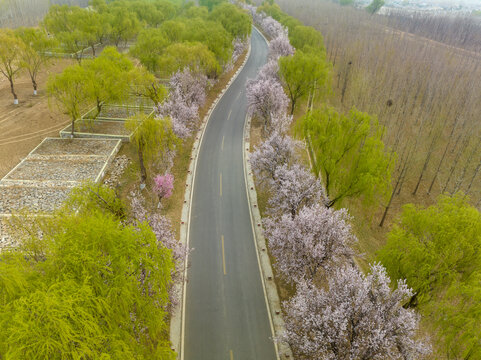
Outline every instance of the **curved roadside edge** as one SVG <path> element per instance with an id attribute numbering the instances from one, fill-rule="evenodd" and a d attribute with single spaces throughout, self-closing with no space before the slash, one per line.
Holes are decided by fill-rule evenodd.
<path id="1" fill-rule="evenodd" d="M 265 298 L 272 330 L 274 338 L 278 338 L 285 332 L 285 324 L 282 313 L 281 304 L 276 285 L 269 256 L 267 250 L 267 246 L 266 241 L 263 235 L 262 219 L 257 204 L 257 194 L 251 167 L 249 162 L 250 148 L 250 140 L 251 118 L 246 116 L 244 127 L 243 146 L 243 157 L 246 192 L 250 212 L 253 235 Z M 294 359 L 291 348 L 287 343 L 274 341 L 277 359 Z M 255 27 L 267 43 L 268 42 L 264 35 Z"/>
<path id="2" fill-rule="evenodd" d="M 262 221 L 259 209 L 257 205 L 257 194 L 253 177 L 249 161 L 250 147 L 250 133 L 251 121 L 250 117 L 246 117 L 244 131 L 243 146 L 244 172 L 247 196 L 251 218 L 252 228 L 262 282 L 272 329 L 275 338 L 279 338 L 285 331 L 285 325 L 282 313 L 281 304 L 276 285 L 269 256 L 267 250 L 267 245 L 263 233 Z M 293 353 L 288 343 L 275 341 L 275 346 L 278 359 L 293 359 Z"/>
<path id="3" fill-rule="evenodd" d="M 188 174 L 186 180 L 186 188 L 184 196 L 184 202 L 181 215 L 180 242 L 187 247 L 189 246 L 190 223 L 191 217 L 191 207 L 194 189 L 194 183 L 197 165 L 198 156 L 205 131 L 213 111 L 225 93 L 236 79 L 244 68 L 251 55 L 251 43 L 249 40 L 249 47 L 245 58 L 242 64 L 229 81 L 226 86 L 219 94 L 216 99 L 211 105 L 207 113 L 204 117 L 195 138 L 190 159 Z M 188 279 L 187 275 L 188 271 L 189 256 L 187 255 L 183 265 L 183 272 L 182 281 L 174 286 L 175 292 L 180 295 L 181 300 L 173 311 L 170 324 L 170 339 L 172 346 L 172 350 L 177 351 L 177 359 L 184 360 L 184 354 L 185 318 L 186 288 Z"/>

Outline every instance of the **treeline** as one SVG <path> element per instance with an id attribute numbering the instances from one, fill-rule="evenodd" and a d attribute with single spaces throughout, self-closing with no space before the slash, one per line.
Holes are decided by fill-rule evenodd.
<path id="1" fill-rule="evenodd" d="M 385 203 L 387 211 L 393 203 L 398 205 L 401 197 L 409 201 L 433 203 L 440 193 L 452 194 L 461 191 L 470 196 L 472 203 L 477 207 L 481 207 L 480 148 L 479 141 L 481 126 L 478 120 L 481 115 L 479 99 L 481 71 L 479 65 L 479 58 L 471 53 L 410 36 L 402 36 L 379 20 L 353 8 L 339 6 L 330 2 L 317 2 L 305 0 L 306 7 L 295 8 L 288 2 L 280 1 L 286 10 L 322 31 L 326 39 L 327 57 L 334 67 L 332 81 L 334 92 L 329 100 L 333 105 L 347 109 L 355 106 L 362 111 L 377 115 L 381 124 L 385 126 L 384 143 L 397 154 L 397 164 L 393 174 L 393 184 L 392 201 Z"/>
<path id="2" fill-rule="evenodd" d="M 449 15 L 429 14 L 425 12 L 420 13 L 416 13 L 399 10 L 391 10 L 386 15 L 386 25 L 393 28 L 430 39 L 452 46 L 471 51 L 477 52 L 481 52 L 481 20 L 479 17 L 464 15 Z"/>

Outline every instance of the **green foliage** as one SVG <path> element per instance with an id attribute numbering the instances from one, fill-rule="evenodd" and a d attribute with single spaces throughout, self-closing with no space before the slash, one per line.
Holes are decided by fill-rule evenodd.
<path id="1" fill-rule="evenodd" d="M 389 234 L 387 244 L 379 253 L 379 258 L 383 263 L 391 277 L 397 279 L 406 279 L 408 285 L 416 291 L 408 306 L 421 306 L 422 311 L 437 330 L 437 336 L 444 346 L 448 359 L 478 359 L 481 355 L 481 258 L 481 213 L 469 203 L 469 199 L 460 193 L 450 197 L 442 195 L 436 205 L 425 208 L 409 204 L 404 206 L 400 221 L 393 228 Z"/>
<path id="2" fill-rule="evenodd" d="M 14 99 L 17 99 L 14 89 L 14 79 L 23 66 L 22 56 L 26 46 L 22 40 L 15 36 L 14 31 L 7 29 L 0 29 L 0 73 L 7 78 L 10 83 L 12 95 L 13 95 Z"/>
<path id="3" fill-rule="evenodd" d="M 107 9 L 107 13 L 109 17 L 110 21 L 111 31 L 111 39 L 117 47 L 122 42 L 126 42 L 134 37 L 140 30 L 141 26 L 136 14 L 132 11 L 125 7 L 119 6 L 112 6 Z"/>
<path id="4" fill-rule="evenodd" d="M 206 21 L 196 18 L 185 22 L 186 27 L 183 40 L 193 42 L 199 42 L 206 45 L 215 55 L 218 62 L 222 65 L 226 64 L 230 59 L 232 52 L 232 41 L 233 39 L 229 32 L 218 22 L 212 21 Z"/>
<path id="5" fill-rule="evenodd" d="M 141 223 L 134 226 L 122 224 L 117 217 L 92 205 L 88 210 L 77 214 L 71 211 L 62 210 L 50 218 L 36 218 L 34 230 L 27 225 L 25 219 L 16 219 L 16 228 L 24 230 L 27 238 L 19 236 L 20 246 L 17 251 L 3 251 L 0 258 L 0 353 L 8 359 L 175 359 L 167 340 L 168 326 L 166 319 L 168 300 L 168 291 L 171 285 L 171 272 L 174 266 L 171 252 L 158 243 L 154 234 L 147 224 Z M 32 243 L 43 256 L 37 257 L 31 256 Z M 112 190 L 103 189 L 100 193 L 110 192 L 109 197 L 114 196 Z M 42 231 L 42 239 L 38 235 L 38 230 Z"/>
<path id="6" fill-rule="evenodd" d="M 90 27 L 93 20 L 94 15 L 90 14 L 88 10 L 76 6 L 60 5 L 52 5 L 42 23 L 45 28 L 49 33 L 54 35 L 66 53 L 70 53 L 80 63 L 82 59 L 85 48 L 96 42 L 96 32 Z"/>
<path id="7" fill-rule="evenodd" d="M 102 106 L 107 102 L 120 102 L 128 96 L 128 89 L 129 87 L 127 74 L 133 69 L 133 64 L 125 55 L 119 54 L 115 47 L 106 47 L 98 58 L 85 62 L 84 67 L 87 73 L 88 80 L 86 84 L 86 95 L 88 99 L 95 101 L 97 108 L 97 113 L 100 113 Z"/>
<path id="8" fill-rule="evenodd" d="M 178 42 L 182 41 L 182 40 L 184 36 L 185 29 L 185 25 L 183 22 L 176 20 L 169 20 L 164 22 L 163 22 L 161 26 L 159 28 L 167 39 L 168 39 L 169 43 Z M 194 8 L 198 9 L 198 7 Z"/>
<path id="9" fill-rule="evenodd" d="M 325 53 L 317 54 L 311 53 L 305 53 L 298 49 L 293 56 L 279 58 L 279 64 L 280 68 L 279 73 L 284 85 L 286 88 L 291 101 L 291 114 L 293 114 L 298 100 L 316 91 L 321 94 L 327 90 L 328 86 L 329 65 L 325 58 Z"/>
<path id="10" fill-rule="evenodd" d="M 51 76 L 48 80 L 47 85 L 47 91 L 49 98 L 50 104 L 55 104 L 60 110 L 69 115 L 72 121 L 71 130 L 71 134 L 73 137 L 75 131 L 74 126 L 75 121 L 80 117 L 82 109 L 86 107 L 90 99 L 88 90 L 89 84 L 89 75 L 86 69 L 79 65 L 67 67 L 62 73 Z"/>
<path id="11" fill-rule="evenodd" d="M 465 281 L 474 271 L 481 270 L 481 215 L 478 210 L 471 206 L 461 193 L 453 197 L 441 196 L 436 205 L 425 208 L 417 207 L 411 204 L 405 205 L 399 224 L 395 226 L 389 234 L 387 245 L 379 252 L 379 257 L 391 277 L 397 279 L 406 279 L 408 284 L 416 293 L 414 305 L 418 302 L 423 302 L 429 299 L 447 285 L 454 281 Z"/>
<path id="12" fill-rule="evenodd" d="M 289 39 L 292 46 L 298 50 L 301 50 L 305 52 L 312 51 L 319 53 L 325 53 L 324 42 L 321 33 L 312 27 L 308 26 L 295 26 L 289 33 Z"/>
<path id="13" fill-rule="evenodd" d="M 355 1 L 356 0 L 340 0 L 339 2 L 341 6 L 349 6 L 354 5 Z"/>
<path id="14" fill-rule="evenodd" d="M 134 133 L 131 141 L 138 153 L 141 175 L 141 182 L 145 183 L 147 176 L 147 168 L 156 164 L 165 164 L 167 159 L 175 148 L 180 145 L 180 141 L 173 132 L 171 122 L 169 118 L 157 118 L 149 117 L 144 114 L 139 114 L 129 119 L 125 127 Z"/>
<path id="15" fill-rule="evenodd" d="M 251 16 L 249 16 L 246 12 L 242 10 L 238 7 L 232 4 L 228 3 L 222 3 L 222 4 L 214 8 L 210 15 L 211 20 L 220 22 L 227 31 L 231 34 L 233 38 L 240 37 L 238 38 L 243 38 L 247 37 L 251 34 L 252 24 Z"/>
<path id="16" fill-rule="evenodd" d="M 439 302 L 434 302 L 428 305 L 428 311 L 433 314 L 434 321 L 438 331 L 438 336 L 443 340 L 448 358 L 453 359 L 477 359 L 481 357 L 481 272 L 477 271 L 472 274 L 466 282 L 455 281 L 440 299 Z"/>
<path id="17" fill-rule="evenodd" d="M 164 77 L 169 77 L 174 73 L 187 67 L 194 72 L 199 72 L 207 75 L 212 78 L 217 77 L 221 72 L 220 66 L 216 59 L 215 55 L 208 49 L 206 45 L 196 42 L 192 43 L 188 42 L 182 43 L 175 43 L 167 47 L 164 52 L 163 56 L 158 59 L 159 68 L 162 69 L 161 76 Z"/>
<path id="18" fill-rule="evenodd" d="M 199 18 L 205 20 L 207 20 L 209 16 L 209 11 L 207 7 L 203 6 L 195 6 L 191 1 L 192 6 L 187 7 L 184 11 L 182 15 L 183 15 L 183 17 L 191 19 L 192 18 Z"/>
<path id="19" fill-rule="evenodd" d="M 208 11 L 212 11 L 214 7 L 215 7 L 227 1 L 228 0 L 199 0 L 199 5 L 207 7 L 210 10 Z"/>
<path id="20" fill-rule="evenodd" d="M 383 198 L 389 194 L 393 162 L 385 151 L 382 135 L 383 129 L 376 118 L 353 109 L 346 115 L 337 113 L 334 109 L 326 107 L 320 110 L 314 110 L 301 119 L 299 127 L 310 143 L 314 156 L 314 170 L 316 174 L 321 176 L 330 200 L 328 206 L 332 206 L 346 198 L 360 198 L 368 204 L 379 198 Z"/>
<path id="21" fill-rule="evenodd" d="M 155 76 L 143 67 L 136 67 L 132 69 L 128 75 L 128 80 L 130 88 L 130 92 L 138 96 L 146 97 L 153 101 L 156 106 L 157 106 L 164 100 L 167 95 L 167 91 L 163 85 L 159 84 Z"/>
<path id="22" fill-rule="evenodd" d="M 135 46 L 131 48 L 130 52 L 134 57 L 138 58 L 143 65 L 150 71 L 155 72 L 160 70 L 159 59 L 163 52 L 170 42 L 162 29 L 152 28 L 141 30 Z"/>
<path id="23" fill-rule="evenodd" d="M 385 1 L 383 0 L 372 0 L 372 2 L 366 7 L 366 11 L 370 13 L 372 15 L 379 11 L 385 3 Z"/>

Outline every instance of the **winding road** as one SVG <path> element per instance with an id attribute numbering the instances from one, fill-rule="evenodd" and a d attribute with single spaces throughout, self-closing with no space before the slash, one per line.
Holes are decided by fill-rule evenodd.
<path id="1" fill-rule="evenodd" d="M 189 246 L 194 249 L 190 257 L 185 307 L 183 349 L 180 359 L 191 360 L 266 360 L 276 359 L 276 353 L 272 338 L 272 331 L 265 299 L 253 236 L 253 231 L 247 198 L 242 153 L 243 130 L 247 109 L 245 86 L 247 79 L 255 77 L 258 69 L 267 62 L 268 47 L 261 35 L 254 28 L 251 43 L 251 54 L 244 68 L 214 109 L 204 134 L 200 149 L 194 183 L 189 234 Z"/>

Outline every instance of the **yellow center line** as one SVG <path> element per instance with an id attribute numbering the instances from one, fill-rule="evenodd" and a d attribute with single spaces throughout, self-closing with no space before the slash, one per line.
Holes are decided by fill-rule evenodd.
<path id="1" fill-rule="evenodd" d="M 220 173 L 220 196 L 222 196 L 222 173 Z"/>
<path id="2" fill-rule="evenodd" d="M 231 351 L 230 349 L 230 360 L 234 360 L 233 353 L 232 349 Z"/>
<path id="3" fill-rule="evenodd" d="M 224 241 L 224 237 L 223 235 L 221 236 L 222 250 L 223 267 L 224 276 L 225 274 L 226 276 L 226 271 L 225 256 Z M 232 355 L 231 353 L 231 357 L 232 359 Z"/>
<path id="4" fill-rule="evenodd" d="M 224 146 L 224 141 L 225 137 L 224 135 L 222 139 L 221 149 L 223 152 Z"/>

